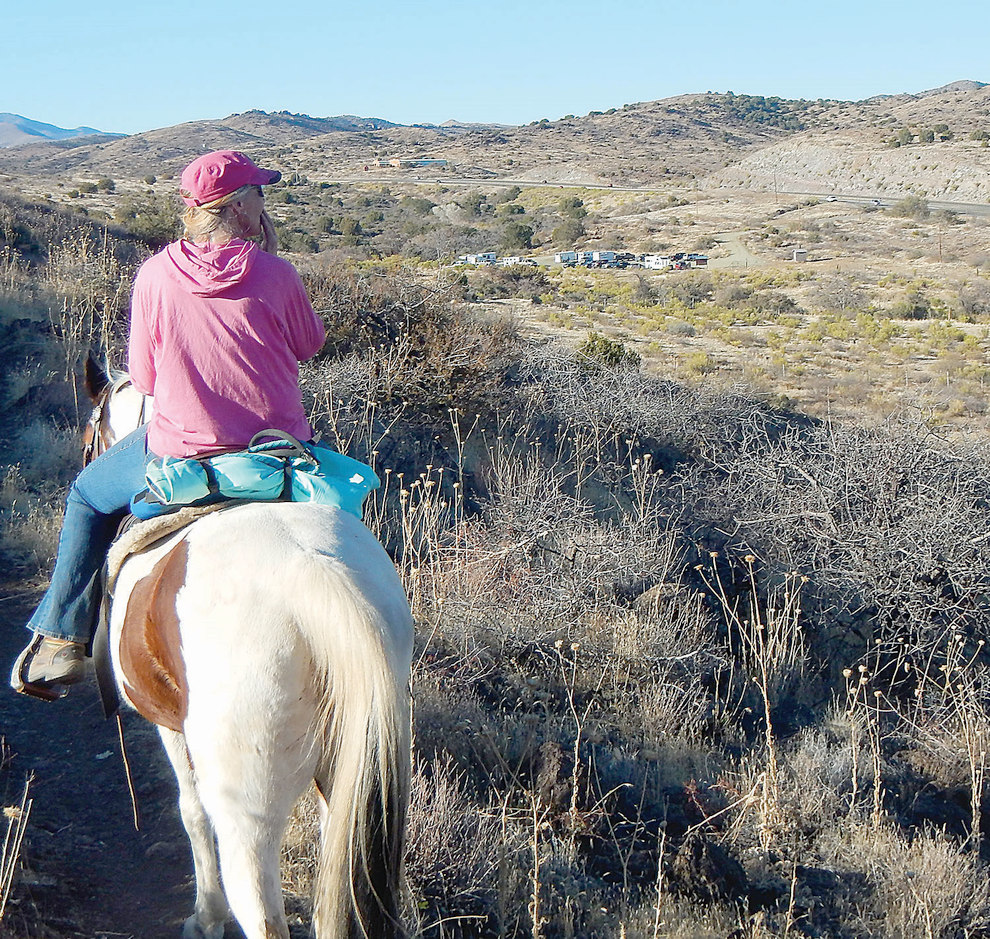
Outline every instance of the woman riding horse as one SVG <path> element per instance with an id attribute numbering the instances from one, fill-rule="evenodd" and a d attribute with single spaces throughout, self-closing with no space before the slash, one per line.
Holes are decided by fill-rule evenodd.
<path id="1" fill-rule="evenodd" d="M 197 158 L 182 172 L 180 194 L 187 207 L 183 216 L 185 236 L 143 263 L 133 288 L 129 348 L 129 375 L 137 390 L 156 399 L 149 423 L 126 436 L 84 468 L 70 489 L 51 584 L 27 626 L 34 635 L 14 665 L 10 683 L 16 691 L 51 699 L 57 691 L 84 678 L 86 653 L 93 634 L 99 605 L 99 572 L 119 523 L 134 496 L 145 488 L 145 466 L 155 456 L 191 457 L 245 448 L 257 432 L 274 427 L 305 441 L 311 437 L 298 383 L 298 364 L 318 353 L 325 339 L 325 328 L 308 300 L 300 276 L 290 263 L 276 256 L 277 238 L 264 206 L 263 186 L 280 181 L 280 172 L 260 168 L 241 152 L 215 151 Z"/>

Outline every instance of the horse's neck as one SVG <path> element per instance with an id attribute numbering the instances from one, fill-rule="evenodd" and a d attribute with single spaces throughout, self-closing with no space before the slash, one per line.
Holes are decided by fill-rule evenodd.
<path id="1" fill-rule="evenodd" d="M 143 395 L 131 385 L 127 385 L 115 391 L 109 404 L 106 417 L 114 441 L 118 441 L 150 419 L 154 401 L 153 397 Z"/>

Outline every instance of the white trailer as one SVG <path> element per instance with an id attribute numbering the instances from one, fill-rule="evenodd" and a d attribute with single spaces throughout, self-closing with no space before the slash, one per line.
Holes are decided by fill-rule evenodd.
<path id="1" fill-rule="evenodd" d="M 663 270 L 667 269 L 671 266 L 672 260 L 669 256 L 664 256 L 652 254 L 644 254 L 641 259 L 644 268 L 652 270 Z"/>

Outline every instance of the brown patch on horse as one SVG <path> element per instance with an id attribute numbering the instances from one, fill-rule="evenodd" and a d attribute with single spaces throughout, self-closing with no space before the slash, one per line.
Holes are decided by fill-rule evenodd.
<path id="1" fill-rule="evenodd" d="M 150 574 L 136 583 L 129 596 L 121 635 L 119 656 L 128 698 L 142 716 L 156 724 L 181 733 L 186 714 L 188 690 L 184 664 L 181 656 L 179 623 L 175 605 L 177 592 L 184 585 L 188 547 L 183 539 L 155 564 Z"/>

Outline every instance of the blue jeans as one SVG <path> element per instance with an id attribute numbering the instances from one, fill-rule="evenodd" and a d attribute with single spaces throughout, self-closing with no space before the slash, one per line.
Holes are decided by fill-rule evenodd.
<path id="1" fill-rule="evenodd" d="M 83 469 L 72 485 L 68 495 L 56 561 L 49 588 L 27 625 L 28 630 L 50 637 L 89 643 L 95 630 L 100 598 L 100 572 L 110 545 L 134 495 L 145 488 L 145 470 L 148 457 L 145 427 L 141 427 L 125 437 Z"/>

